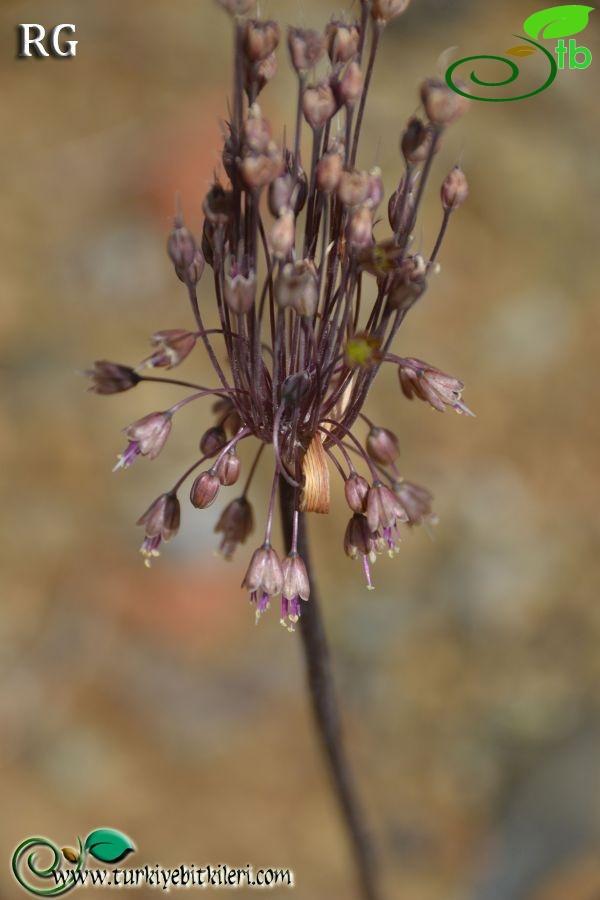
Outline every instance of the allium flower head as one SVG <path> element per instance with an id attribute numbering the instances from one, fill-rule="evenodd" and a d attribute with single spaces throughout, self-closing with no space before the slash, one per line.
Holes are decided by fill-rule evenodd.
<path id="1" fill-rule="evenodd" d="M 291 630 L 309 596 L 309 578 L 297 545 L 300 517 L 311 512 L 326 514 L 331 506 L 330 476 L 340 474 L 352 516 L 342 542 L 347 556 L 360 559 L 370 588 L 372 562 L 384 551 L 396 552 L 403 527 L 433 521 L 430 492 L 405 480 L 398 467 L 402 412 L 395 401 L 388 405 L 396 422 L 373 423 L 365 414 L 371 388 L 382 366 L 397 366 L 403 395 L 424 400 L 439 411 L 449 407 L 470 415 L 461 398 L 463 383 L 416 358 L 395 356 L 392 346 L 408 313 L 426 294 L 449 220 L 469 192 L 463 171 L 455 167 L 442 182 L 440 220 L 428 251 L 414 245 L 414 235 L 431 234 L 419 221 L 423 198 L 435 171 L 435 157 L 451 126 L 466 109 L 466 101 L 437 79 L 424 79 L 421 90 L 422 109 L 403 126 L 399 117 L 400 151 L 395 172 L 371 168 L 377 145 L 367 143 L 363 127 L 379 45 L 389 22 L 409 10 L 409 0 L 363 1 L 361 22 L 336 17 L 321 30 L 291 27 L 287 33 L 287 51 L 279 46 L 282 29 L 276 21 L 255 19 L 256 4 L 250 0 L 218 0 L 231 17 L 234 52 L 231 95 L 223 140 L 221 175 L 208 188 L 202 204 L 203 220 L 188 228 L 178 204 L 166 249 L 188 305 L 189 320 L 151 335 L 152 354 L 133 367 L 101 360 L 87 374 L 95 394 L 119 394 L 145 382 L 160 382 L 184 393 L 169 409 L 144 416 L 125 429 L 129 442 L 115 468 L 126 468 L 140 455 L 152 460 L 163 450 L 178 412 L 186 405 L 207 402 L 212 411 L 190 435 L 190 464 L 169 489 L 162 491 L 139 521 L 145 527 L 144 555 L 150 560 L 179 527 L 179 492 L 189 478 L 191 505 L 203 511 L 242 479 L 242 491 L 227 501 L 216 525 L 222 555 L 229 559 L 255 528 L 250 496 L 257 468 L 266 468 L 272 484 L 265 503 L 266 526 L 244 580 L 259 619 L 275 595 L 282 596 L 281 619 Z M 279 57 L 291 64 L 298 84 L 285 130 L 273 128 L 257 100 L 277 75 Z M 283 563 L 272 545 L 276 491 L 285 480 L 294 498 L 293 537 Z M 214 375 L 208 387 L 178 375 L 190 359 L 199 353 L 210 362 Z M 242 445 L 255 443 L 256 452 L 247 469 Z M 212 305 L 216 324 L 207 327 L 204 311 Z M 180 365 L 177 379 L 156 374 Z"/>

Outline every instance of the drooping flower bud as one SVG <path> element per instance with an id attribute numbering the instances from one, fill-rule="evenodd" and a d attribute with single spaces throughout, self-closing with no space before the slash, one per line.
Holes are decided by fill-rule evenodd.
<path id="1" fill-rule="evenodd" d="M 288 43 L 292 64 L 297 73 L 303 73 L 317 65 L 325 52 L 325 37 L 319 32 L 314 30 L 299 28 L 290 28 L 288 32 Z"/>
<path id="2" fill-rule="evenodd" d="M 400 148 L 406 162 L 413 165 L 423 162 L 427 158 L 432 142 L 432 135 L 431 130 L 419 117 L 413 116 L 408 122 L 404 132 L 401 137 Z"/>
<path id="3" fill-rule="evenodd" d="M 307 122 L 313 130 L 320 131 L 336 112 L 337 106 L 335 98 L 331 87 L 327 81 L 322 81 L 317 84 L 308 86 L 303 92 L 302 105 L 305 118 Z"/>
<path id="4" fill-rule="evenodd" d="M 190 499 L 192 504 L 195 508 L 202 509 L 208 508 L 213 503 L 216 498 L 220 488 L 220 481 L 214 472 L 211 470 L 202 473 L 195 479 L 190 492 Z"/>
<path id="5" fill-rule="evenodd" d="M 275 298 L 279 308 L 293 307 L 299 315 L 312 317 L 316 311 L 318 300 L 318 281 L 314 264 L 308 260 L 298 260 L 292 263 L 287 263 L 281 268 L 275 284 Z"/>
<path id="6" fill-rule="evenodd" d="M 172 417 L 170 411 L 151 413 L 126 427 L 124 431 L 129 440 L 128 446 L 119 456 L 115 465 L 113 471 L 128 467 L 140 456 L 146 456 L 150 459 L 156 458 L 162 449 L 171 431 Z"/>
<path id="7" fill-rule="evenodd" d="M 448 406 L 454 409 L 460 414 L 474 416 L 472 412 L 462 401 L 463 382 L 420 360 L 413 358 L 405 358 L 399 366 L 398 371 L 401 388 L 405 396 L 409 399 L 416 397 L 428 403 L 435 409 L 443 413 Z"/>
<path id="8" fill-rule="evenodd" d="M 280 32 L 278 23 L 272 20 L 266 21 L 260 21 L 255 19 L 247 20 L 244 36 L 244 49 L 247 57 L 250 62 L 255 63 L 261 62 L 274 52 L 279 42 Z"/>
<path id="9" fill-rule="evenodd" d="M 236 483 L 239 477 L 241 465 L 240 459 L 236 452 L 235 448 L 232 447 L 220 460 L 216 467 L 216 474 L 222 486 L 230 486 Z"/>
<path id="10" fill-rule="evenodd" d="M 366 448 L 369 455 L 374 461 L 382 465 L 389 465 L 395 462 L 399 455 L 399 451 L 398 440 L 395 434 L 385 428 L 378 427 L 374 427 L 370 429 L 366 442 Z"/>
<path id="11" fill-rule="evenodd" d="M 295 623 L 299 620 L 301 610 L 301 600 L 308 601 L 310 593 L 310 585 L 305 563 L 297 553 L 290 553 L 282 562 L 283 581 L 282 594 L 281 617 L 280 622 L 288 631 L 293 632 Z"/>
<path id="12" fill-rule="evenodd" d="M 353 212 L 349 221 L 347 232 L 347 236 L 349 244 L 356 249 L 359 249 L 370 246 L 373 242 L 372 227 L 373 229 L 373 213 L 370 206 L 363 205 L 356 208 Z"/>
<path id="13" fill-rule="evenodd" d="M 407 525 L 412 526 L 419 525 L 425 522 L 433 524 L 437 524 L 437 517 L 432 511 L 432 506 L 433 496 L 425 487 L 409 482 L 402 480 L 394 483 L 393 489 L 408 517 Z"/>
<path id="14" fill-rule="evenodd" d="M 366 500 L 369 490 L 369 485 L 366 479 L 354 471 L 346 480 L 344 486 L 345 497 L 349 507 L 355 513 L 364 513 L 366 510 Z"/>
<path id="15" fill-rule="evenodd" d="M 441 192 L 441 199 L 444 210 L 449 211 L 453 211 L 457 209 L 467 200 L 469 193 L 468 183 L 465 174 L 457 164 L 448 174 L 442 183 Z"/>
<path id="16" fill-rule="evenodd" d="M 467 111 L 470 101 L 450 88 L 444 80 L 429 78 L 424 81 L 421 86 L 421 97 L 427 116 L 433 125 L 442 128 L 451 124 L 463 115 Z"/>
<path id="17" fill-rule="evenodd" d="M 367 499 L 367 509 L 366 513 L 368 526 L 372 532 L 380 533 L 388 545 L 388 551 L 392 556 L 397 550 L 397 545 L 402 541 L 397 527 L 399 523 L 408 521 L 408 515 L 393 492 L 378 480 L 369 491 Z"/>
<path id="18" fill-rule="evenodd" d="M 337 190 L 337 196 L 342 203 L 347 206 L 357 206 L 365 202 L 368 196 L 369 190 L 369 177 L 367 171 L 344 171 L 341 175 Z"/>
<path id="19" fill-rule="evenodd" d="M 137 525 L 145 527 L 145 538 L 140 551 L 145 558 L 145 564 L 148 568 L 152 559 L 160 556 L 159 549 L 161 541 L 168 541 L 177 534 L 180 524 L 180 506 L 177 496 L 173 493 L 165 493 L 157 498 L 137 521 Z"/>
<path id="20" fill-rule="evenodd" d="M 378 536 L 371 532 L 365 515 L 355 513 L 351 518 L 347 526 L 344 538 L 344 551 L 352 560 L 361 557 L 368 590 L 373 590 L 371 578 L 370 565 L 376 561 L 376 556 L 379 549 Z"/>
<path id="21" fill-rule="evenodd" d="M 289 254 L 294 246 L 295 232 L 295 216 L 291 209 L 287 209 L 282 212 L 270 229 L 268 239 L 273 256 L 278 259 L 285 259 Z"/>
<path id="22" fill-rule="evenodd" d="M 270 544 L 266 543 L 254 552 L 242 585 L 251 593 L 251 600 L 256 606 L 256 617 L 257 621 L 265 610 L 269 608 L 271 597 L 281 593 L 283 586 L 283 570 L 277 554 Z"/>
<path id="23" fill-rule="evenodd" d="M 316 174 L 316 181 L 318 189 L 324 193 L 330 194 L 335 192 L 339 184 L 343 169 L 343 160 L 339 147 L 336 146 L 322 156 L 317 165 Z"/>
<path id="24" fill-rule="evenodd" d="M 230 560 L 237 546 L 244 543 L 254 528 L 254 518 L 251 505 L 245 497 L 241 496 L 235 499 L 224 508 L 214 530 L 223 535 L 220 547 L 220 552 L 226 560 Z"/>
<path id="25" fill-rule="evenodd" d="M 142 378 L 132 368 L 105 360 L 101 360 L 94 363 L 94 368 L 84 372 L 85 376 L 91 380 L 90 391 L 100 395 L 110 395 L 126 391 L 136 386 Z"/>
<path id="26" fill-rule="evenodd" d="M 373 0 L 371 10 L 372 17 L 377 22 L 385 24 L 402 14 L 409 6 L 410 0 Z"/>
<path id="27" fill-rule="evenodd" d="M 199 448 L 202 455 L 210 458 L 215 456 L 223 449 L 227 442 L 227 438 L 226 433 L 222 425 L 217 425 L 209 428 L 204 432 L 200 440 Z"/>
<path id="28" fill-rule="evenodd" d="M 195 334 L 184 329 L 167 329 L 162 331 L 154 333 L 151 338 L 151 343 L 154 348 L 152 355 L 144 361 L 146 365 L 153 368 L 157 367 L 170 369 L 180 364 L 191 352 L 195 346 L 197 338 Z"/>
<path id="29" fill-rule="evenodd" d="M 360 98 L 363 91 L 364 80 L 360 66 L 356 61 L 352 61 L 347 66 L 336 85 L 336 93 L 339 103 L 352 108 Z"/>
<path id="30" fill-rule="evenodd" d="M 334 65 L 347 62 L 353 59 L 358 50 L 360 35 L 359 28 L 355 23 L 349 24 L 342 21 L 332 21 L 327 25 L 325 33 L 328 53 L 331 61 Z"/>
<path id="31" fill-rule="evenodd" d="M 256 290 L 256 276 L 252 270 L 246 277 L 239 272 L 231 275 L 225 275 L 224 284 L 224 298 L 227 305 L 234 314 L 241 315 L 248 313 L 252 308 L 255 300 Z"/>

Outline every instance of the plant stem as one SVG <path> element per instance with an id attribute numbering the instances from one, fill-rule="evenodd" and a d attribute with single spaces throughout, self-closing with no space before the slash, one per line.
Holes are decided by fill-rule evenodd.
<path id="1" fill-rule="evenodd" d="M 357 795 L 342 741 L 341 722 L 334 686 L 330 653 L 320 608 L 320 603 L 310 560 L 305 514 L 300 513 L 298 519 L 298 552 L 303 559 L 309 574 L 311 591 L 308 602 L 303 604 L 299 627 L 306 662 L 308 687 L 316 726 L 351 843 L 363 900 L 381 900 L 371 839 Z M 279 490 L 282 526 L 287 551 L 291 549 L 294 514 L 294 489 L 284 479 L 280 477 Z"/>

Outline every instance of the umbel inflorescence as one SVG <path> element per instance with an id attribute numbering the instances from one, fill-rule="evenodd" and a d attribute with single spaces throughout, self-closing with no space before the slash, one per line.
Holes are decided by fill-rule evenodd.
<path id="1" fill-rule="evenodd" d="M 401 538 L 400 528 L 432 519 L 430 492 L 403 479 L 397 467 L 398 440 L 390 429 L 373 424 L 362 411 L 381 365 L 397 366 L 401 391 L 436 408 L 470 414 L 461 399 L 462 383 L 421 360 L 393 355 L 392 343 L 407 313 L 425 293 L 450 217 L 469 194 L 465 175 L 456 166 L 441 185 L 442 225 L 428 258 L 413 250 L 415 226 L 433 161 L 447 127 L 463 114 L 467 101 L 436 79 L 426 79 L 421 86 L 422 115 L 410 117 L 399 143 L 405 165 L 385 208 L 381 170 L 357 168 L 359 138 L 380 38 L 389 22 L 405 11 L 409 0 L 362 0 L 360 21 L 332 20 L 323 32 L 289 27 L 286 41 L 298 88 L 295 117 L 286 145 L 278 145 L 257 101 L 276 74 L 281 30 L 277 22 L 253 19 L 253 0 L 218 0 L 232 17 L 234 36 L 233 91 L 222 156 L 224 175 L 214 182 L 203 202 L 204 224 L 200 242 L 186 228 L 178 211 L 168 243 L 168 253 L 188 296 L 195 322 L 193 329 L 170 329 L 152 335 L 153 353 L 135 368 L 100 360 L 89 374 L 94 392 L 105 395 L 126 391 L 145 381 L 171 382 L 190 391 L 169 409 L 148 414 L 124 429 L 129 442 L 115 468 L 127 467 L 138 457 L 156 458 L 168 440 L 175 414 L 186 404 L 211 397 L 215 421 L 200 438 L 199 456 L 172 486 L 160 494 L 137 522 L 146 529 L 142 550 L 147 563 L 159 554 L 160 544 L 176 535 L 180 522 L 179 490 L 194 472 L 190 501 L 198 510 L 211 506 L 222 489 L 237 484 L 240 474 L 239 444 L 253 438 L 259 445 L 240 494 L 224 507 L 217 524 L 223 555 L 229 559 L 254 530 L 254 516 L 248 493 L 260 455 L 269 446 L 273 473 L 264 538 L 252 556 L 244 581 L 259 618 L 274 596 L 281 595 L 281 622 L 292 630 L 309 595 L 309 577 L 297 547 L 298 515 L 329 510 L 329 465 L 341 475 L 351 516 L 343 539 L 346 555 L 362 560 L 368 588 L 371 584 L 370 564 L 384 551 L 395 553 Z M 291 552 L 282 560 L 271 543 L 277 483 L 283 477 L 295 490 L 295 516 Z M 213 387 L 148 374 L 149 369 L 178 367 L 198 347 L 211 359 L 217 384 Z M 201 277 L 211 277 L 220 327 L 207 329 L 197 291 Z M 310 134 L 312 149 L 305 159 L 300 150 L 304 129 Z"/>

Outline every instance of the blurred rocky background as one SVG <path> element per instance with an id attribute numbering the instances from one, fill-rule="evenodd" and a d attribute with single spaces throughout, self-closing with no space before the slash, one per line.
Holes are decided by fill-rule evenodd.
<path id="1" fill-rule="evenodd" d="M 229 86 L 230 23 L 210 0 L 147 0 L 143 3 L 4 0 L 0 8 L 0 176 L 3 213 L 0 219 L 0 463 L 2 499 L 0 654 L 0 897 L 17 896 L 8 863 L 13 849 L 26 836 L 44 833 L 63 846 L 103 824 L 122 829 L 137 842 L 136 864 L 202 862 L 292 867 L 298 900 L 345 900 L 356 895 L 344 837 L 312 733 L 297 638 L 280 628 L 275 610 L 256 627 L 240 583 L 248 554 L 228 565 L 214 556 L 217 506 L 203 514 L 185 507 L 182 532 L 149 572 L 141 565 L 136 517 L 191 459 L 211 413 L 184 412 L 161 459 L 112 475 L 126 423 L 171 401 L 171 390 L 146 388 L 110 399 L 88 394 L 79 373 L 98 357 L 138 362 L 153 331 L 192 323 L 183 294 L 163 250 L 178 189 L 191 228 L 201 227 L 200 202 L 217 164 Z M 436 185 L 459 158 L 471 184 L 471 200 L 455 217 L 441 255 L 441 272 L 402 330 L 396 347 L 463 378 L 474 420 L 401 400 L 395 372 L 385 372 L 371 401 L 371 415 L 399 431 L 404 475 L 433 489 L 440 523 L 433 531 L 409 534 L 397 559 L 377 561 L 375 593 L 365 592 L 360 567 L 342 554 L 346 510 L 339 501 L 329 519 L 311 522 L 351 754 L 378 840 L 388 897 L 412 900 L 594 900 L 600 896 L 600 620 L 598 416 L 598 153 L 596 12 L 580 39 L 596 56 L 588 71 L 563 71 L 549 90 L 525 102 L 475 105 L 449 133 L 439 156 L 418 242 L 427 251 L 441 219 Z M 388 193 L 399 176 L 398 134 L 417 104 L 418 84 L 450 45 L 461 54 L 502 52 L 536 5 L 417 0 L 388 30 L 374 80 L 360 162 L 381 164 Z M 77 23 L 78 57 L 71 60 L 15 60 L 17 22 Z M 261 0 L 261 14 L 297 24 L 324 25 L 333 9 L 315 0 Z M 290 112 L 293 82 L 282 50 L 280 73 L 262 104 L 279 132 Z M 201 381 L 209 373 L 198 351 L 182 371 Z M 269 477 L 265 467 L 254 491 L 262 511 Z"/>

